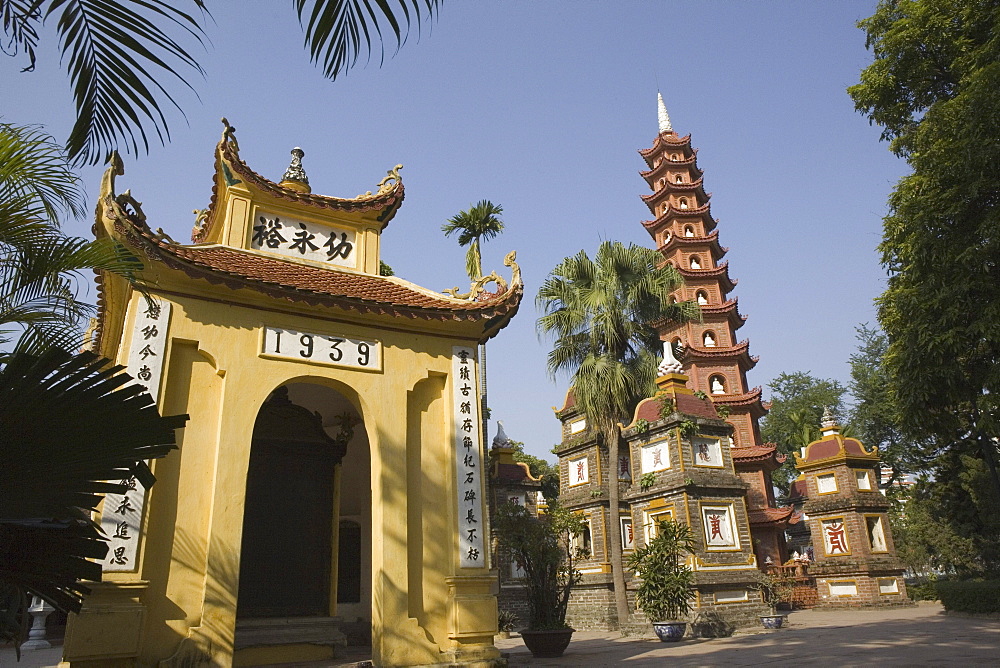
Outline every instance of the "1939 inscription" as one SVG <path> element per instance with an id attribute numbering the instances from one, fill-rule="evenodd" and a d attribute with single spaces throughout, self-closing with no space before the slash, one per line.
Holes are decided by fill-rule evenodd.
<path id="1" fill-rule="evenodd" d="M 380 341 L 355 339 L 339 336 L 323 335 L 273 327 L 265 327 L 262 346 L 262 355 L 297 360 L 307 360 L 315 363 L 356 368 L 381 370 L 381 345 Z"/>

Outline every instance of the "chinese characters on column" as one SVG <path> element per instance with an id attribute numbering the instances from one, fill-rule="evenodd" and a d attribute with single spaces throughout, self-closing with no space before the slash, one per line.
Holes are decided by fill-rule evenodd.
<path id="1" fill-rule="evenodd" d="M 172 303 L 155 297 L 148 300 L 140 295 L 136 302 L 137 309 L 133 326 L 127 366 L 128 373 L 144 386 L 155 401 L 158 397 L 166 350 L 167 333 Z M 136 557 L 146 490 L 133 476 L 118 481 L 125 487 L 125 494 L 106 494 L 103 510 L 102 528 L 110 543 L 108 554 L 103 564 L 103 571 L 133 571 L 137 568 Z"/>
<path id="2" fill-rule="evenodd" d="M 474 348 L 455 346 L 453 350 L 452 383 L 453 391 L 453 413 L 455 440 L 457 508 L 460 566 L 464 568 L 487 568 L 483 534 L 482 474 L 480 400 L 476 382 Z"/>

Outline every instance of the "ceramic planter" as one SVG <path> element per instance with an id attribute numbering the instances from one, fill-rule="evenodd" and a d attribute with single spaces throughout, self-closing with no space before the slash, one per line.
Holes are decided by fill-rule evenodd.
<path id="1" fill-rule="evenodd" d="M 685 636 L 687 622 L 652 622 L 654 631 L 659 639 L 664 642 L 676 642 L 681 640 Z"/>
<path id="2" fill-rule="evenodd" d="M 785 615 L 776 614 L 771 615 L 761 615 L 760 619 L 765 629 L 777 629 L 781 628 L 785 619 Z"/>
<path id="3" fill-rule="evenodd" d="M 574 631 L 571 627 L 566 629 L 544 630 L 531 630 L 525 629 L 520 632 L 525 645 L 535 658 L 555 658 L 561 656 L 567 647 Z"/>

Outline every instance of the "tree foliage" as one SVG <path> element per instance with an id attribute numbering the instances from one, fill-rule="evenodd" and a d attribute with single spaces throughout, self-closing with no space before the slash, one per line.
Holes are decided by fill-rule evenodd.
<path id="1" fill-rule="evenodd" d="M 926 460 L 922 453 L 922 448 L 903 433 L 897 408 L 892 380 L 885 367 L 884 358 L 889 341 L 883 332 L 864 324 L 856 328 L 859 350 L 850 356 L 851 378 L 849 386 L 854 403 L 850 416 L 850 423 L 855 435 L 869 448 L 873 447 L 878 449 L 882 466 L 890 470 L 889 489 L 905 475 L 918 472 L 926 467 Z"/>
<path id="2" fill-rule="evenodd" d="M 63 217 L 81 215 L 83 198 L 78 179 L 68 165 L 64 151 L 54 140 L 36 127 L 0 123 L 0 349 L 37 353 L 50 345 L 72 350 L 80 344 L 80 322 L 92 312 L 92 307 L 77 299 L 76 279 L 84 271 L 100 268 L 118 272 L 132 280 L 139 261 L 122 247 L 113 243 L 65 236 L 58 229 Z"/>
<path id="3" fill-rule="evenodd" d="M 902 425 L 911 438 L 929 444 L 934 455 L 954 449 L 964 456 L 980 459 L 988 471 L 994 495 L 1000 495 L 1000 479 L 996 471 L 1000 375 L 1000 150 L 1000 3 L 965 0 L 896 0 L 882 2 L 873 16 L 861 22 L 875 61 L 861 73 L 861 82 L 848 90 L 858 109 L 884 128 L 883 137 L 891 141 L 890 149 L 908 162 L 914 171 L 900 180 L 890 198 L 880 251 L 889 276 L 888 288 L 878 300 L 879 320 L 889 340 L 884 360 Z"/>
<path id="4" fill-rule="evenodd" d="M 835 415 L 843 415 L 843 399 L 846 389 L 837 380 L 816 378 L 808 372 L 781 373 L 767 385 L 770 391 L 770 408 L 760 427 L 763 441 L 776 444 L 779 452 L 790 455 L 819 437 L 819 427 L 825 407 L 829 407 Z M 783 491 L 787 491 L 790 484 L 798 475 L 793 465 L 793 458 L 789 457 L 783 466 L 772 473 L 772 481 Z"/>
<path id="5" fill-rule="evenodd" d="M 684 281 L 672 265 L 663 263 L 661 255 L 652 249 L 605 240 L 592 260 L 584 251 L 565 259 L 553 269 L 539 290 L 536 302 L 543 314 L 537 322 L 539 332 L 555 337 L 553 349 L 548 356 L 548 366 L 551 373 L 569 372 L 576 402 L 587 416 L 589 423 L 600 434 L 610 462 L 617 462 L 620 442 L 619 424 L 628 422 L 637 403 L 653 394 L 660 341 L 650 322 L 666 318 L 681 322 L 700 317 L 699 307 L 692 302 L 671 303 L 668 296 Z M 608 538 L 619 623 L 623 624 L 628 618 L 619 522 L 610 521 Z M 612 518 L 618 518 L 619 498 L 618 476 L 612 475 L 609 480 L 609 511 Z"/>
<path id="6" fill-rule="evenodd" d="M 68 153 L 75 164 L 105 163 L 113 149 L 147 152 L 152 136 L 164 144 L 169 138 L 169 127 L 162 106 L 173 106 L 183 114 L 167 81 L 194 90 L 187 77 L 205 74 L 191 48 L 202 47 L 206 38 L 204 23 L 209 17 L 206 0 L 0 0 L 0 26 L 5 54 L 25 57 L 24 72 L 33 70 L 44 23 L 55 22 L 62 58 L 71 82 L 77 118 L 67 142 Z M 327 78 L 334 80 L 355 65 L 362 54 L 370 55 L 375 43 L 383 60 L 385 41 L 393 40 L 397 49 L 405 42 L 411 25 L 419 26 L 433 18 L 441 0 L 294 0 L 293 5 L 303 30 L 312 61 L 320 66 Z"/>
<path id="7" fill-rule="evenodd" d="M 514 448 L 513 458 L 517 462 L 527 464 L 532 477 L 541 479 L 541 490 L 546 500 L 550 503 L 558 498 L 559 492 L 559 475 L 558 466 L 551 463 L 546 460 L 524 452 L 524 442 L 510 440 L 509 445 Z"/>
<path id="8" fill-rule="evenodd" d="M 447 237 L 458 232 L 458 244 L 463 247 L 468 246 L 466 257 L 466 271 L 471 281 L 476 281 L 482 277 L 481 243 L 497 236 L 504 230 L 504 224 L 500 216 L 503 212 L 502 206 L 495 204 L 488 200 L 482 200 L 467 210 L 463 210 L 448 220 L 441 228 Z"/>
<path id="9" fill-rule="evenodd" d="M 636 550 L 629 558 L 628 565 L 642 580 L 636 592 L 636 601 L 650 622 L 681 621 L 690 612 L 690 601 L 693 595 L 694 573 L 684 560 L 696 552 L 696 541 L 691 527 L 671 520 L 659 520 L 656 525 L 656 535 L 650 542 Z"/>
<path id="10" fill-rule="evenodd" d="M 78 611 L 88 589 L 80 580 L 101 580 L 101 562 L 107 551 L 106 538 L 91 517 L 106 492 L 124 492 L 123 480 L 133 475 L 147 488 L 155 482 L 144 460 L 162 457 L 175 447 L 175 430 L 183 426 L 188 416 L 161 417 L 145 387 L 131 383 L 132 378 L 93 353 L 70 354 L 52 347 L 38 356 L 19 353 L 9 357 L 0 370 L 0 602 L 0 640 L 17 640 L 27 629 L 26 601 L 28 592 L 40 596 L 62 611 Z"/>
<path id="11" fill-rule="evenodd" d="M 529 612 L 528 628 L 532 630 L 562 629 L 566 627 L 565 618 L 569 598 L 572 588 L 580 579 L 580 573 L 574 569 L 570 537 L 583 531 L 582 518 L 553 502 L 545 516 L 535 517 L 522 506 L 507 502 L 496 509 L 493 528 L 498 537 L 499 546 L 525 573 L 524 581 L 527 588 Z"/>

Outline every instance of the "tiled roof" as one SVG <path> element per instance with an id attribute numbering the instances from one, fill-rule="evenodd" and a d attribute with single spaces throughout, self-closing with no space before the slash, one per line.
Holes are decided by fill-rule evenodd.
<path id="1" fill-rule="evenodd" d="M 793 507 L 782 507 L 780 508 L 768 508 L 752 509 L 748 511 L 748 517 L 751 525 L 771 524 L 787 522 L 791 519 L 794 512 Z"/>
<path id="2" fill-rule="evenodd" d="M 668 147 L 682 147 L 690 144 L 691 135 L 689 134 L 682 137 L 678 136 L 674 131 L 669 133 L 659 133 L 655 139 L 652 147 L 644 149 L 638 149 L 638 153 L 645 159 L 649 158 L 658 151 Z"/>
<path id="3" fill-rule="evenodd" d="M 640 170 L 639 175 L 648 182 L 654 179 L 671 166 L 684 166 L 693 165 L 693 169 L 696 170 L 699 175 L 703 174 L 702 170 L 696 164 L 698 149 L 692 148 L 692 154 L 688 157 L 684 157 L 678 160 L 662 160 L 658 165 L 647 170 Z"/>
<path id="4" fill-rule="evenodd" d="M 299 263 L 253 251 L 218 245 L 180 245 L 158 233 L 154 234 L 144 220 L 128 212 L 116 203 L 111 203 L 109 213 L 115 220 L 116 230 L 131 244 L 153 261 L 159 261 L 194 278 L 236 289 L 243 288 L 265 293 L 275 298 L 366 313 L 377 313 L 400 317 L 439 320 L 490 321 L 490 337 L 516 314 L 523 291 L 518 269 L 511 284 L 502 294 L 485 294 L 475 301 L 454 298 L 426 290 L 395 277 L 386 277 Z"/>
<path id="5" fill-rule="evenodd" d="M 774 454 L 777 446 L 769 445 L 753 445 L 744 447 L 733 448 L 731 452 L 734 460 L 747 461 L 747 462 L 769 458 Z"/>
<path id="6" fill-rule="evenodd" d="M 877 458 L 877 453 L 867 451 L 858 439 L 846 438 L 837 433 L 822 438 L 809 444 L 806 449 L 805 457 L 799 460 L 803 463 L 817 461 L 840 455 L 868 458 Z"/>
<path id="7" fill-rule="evenodd" d="M 696 180 L 688 182 L 667 182 L 664 186 L 649 194 L 639 196 L 645 203 L 654 203 L 662 198 L 663 195 L 668 195 L 673 192 L 681 191 L 685 192 L 694 191 L 701 191 L 703 187 L 703 177 L 698 177 Z"/>

